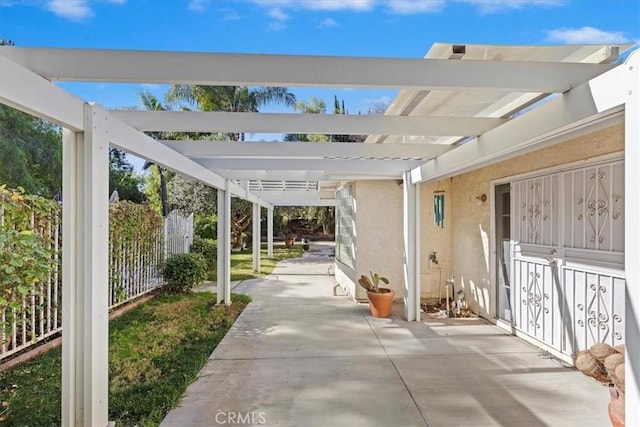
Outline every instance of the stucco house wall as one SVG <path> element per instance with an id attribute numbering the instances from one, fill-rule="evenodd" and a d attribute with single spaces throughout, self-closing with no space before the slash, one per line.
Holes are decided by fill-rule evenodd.
<path id="1" fill-rule="evenodd" d="M 421 273 L 420 282 L 422 299 L 446 298 L 444 283 L 452 274 L 452 236 L 453 222 L 451 188 L 451 180 L 447 179 L 439 182 L 422 184 L 420 190 L 420 230 L 421 236 L 420 255 L 420 269 Z M 445 208 L 444 222 L 442 227 L 434 223 L 434 194 L 444 194 Z M 431 261 L 430 257 L 435 251 L 437 263 Z"/>
<path id="2" fill-rule="evenodd" d="M 390 281 L 390 287 L 396 291 L 396 299 L 402 299 L 404 283 L 403 266 L 403 208 L 402 189 L 397 180 L 358 181 L 353 183 L 355 240 L 354 263 L 353 268 L 340 262 L 336 258 L 336 281 L 349 295 L 358 300 L 367 300 L 366 291 L 357 284 L 357 278 L 362 274 L 367 274 L 371 271 L 387 277 Z"/>
<path id="3" fill-rule="evenodd" d="M 456 176 L 451 179 L 451 204 L 450 215 L 452 219 L 451 250 L 451 272 L 455 277 L 457 289 L 464 288 L 466 301 L 472 309 L 484 317 L 491 319 L 495 318 L 495 291 L 491 285 L 490 268 L 490 240 L 493 232 L 490 228 L 491 220 L 491 181 L 516 175 L 588 159 L 624 150 L 624 125 L 617 125 L 552 146 L 467 173 Z M 487 195 L 487 202 L 480 202 L 475 198 L 483 194 Z M 432 238 L 428 232 L 422 232 L 423 242 Z M 446 250 L 443 250 L 442 258 L 446 260 Z"/>
<path id="4" fill-rule="evenodd" d="M 436 182 L 421 184 L 420 193 L 421 202 L 420 237 L 421 298 L 426 299 L 445 298 L 444 280 L 455 276 L 455 290 L 464 289 L 466 300 L 472 310 L 489 319 L 495 316 L 495 291 L 491 283 L 490 271 L 491 253 L 490 241 L 493 237 L 491 227 L 491 181 L 623 151 L 624 147 L 624 125 L 617 125 L 483 168 Z M 366 300 L 366 292 L 356 283 L 359 275 L 375 271 L 389 278 L 397 299 L 402 299 L 404 283 L 403 266 L 403 234 L 402 189 L 398 181 L 374 181 L 353 182 L 355 238 L 354 265 L 352 269 L 336 260 L 336 279 L 349 295 L 358 300 Z M 444 228 L 434 224 L 433 195 L 442 189 L 445 195 L 445 213 Z M 438 263 L 433 263 L 430 259 L 431 252 L 436 252 Z M 488 198 L 483 202 L 476 198 L 484 194 Z"/>

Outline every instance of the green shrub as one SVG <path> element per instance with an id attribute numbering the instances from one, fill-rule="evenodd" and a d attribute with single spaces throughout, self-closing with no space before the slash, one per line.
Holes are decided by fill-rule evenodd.
<path id="1" fill-rule="evenodd" d="M 217 264 L 217 245 L 215 240 L 211 239 L 202 238 L 195 235 L 190 250 L 193 253 L 200 254 L 204 259 L 206 264 L 206 268 L 207 272 L 211 272 L 216 270 Z"/>
<path id="2" fill-rule="evenodd" d="M 56 203 L 39 196 L 26 195 L 23 188 L 7 189 L 5 185 L 0 185 L 0 310 L 3 314 L 0 320 L 0 330 L 5 336 L 13 321 L 22 316 L 35 330 L 36 325 L 31 325 L 32 311 L 28 304 L 25 306 L 26 299 L 40 296 L 42 283 L 46 282 L 58 260 L 58 253 L 55 252 L 51 235 L 52 223 L 59 219 L 60 212 Z M 5 344 L 0 338 L 0 344 Z"/>
<path id="3" fill-rule="evenodd" d="M 167 260 L 163 269 L 163 276 L 165 280 L 164 289 L 169 292 L 187 292 L 200 283 L 205 277 L 206 264 L 202 255 L 193 253 L 173 254 Z"/>
<path id="4" fill-rule="evenodd" d="M 202 238 L 207 239 L 217 239 L 217 216 L 215 215 L 196 214 L 194 224 L 194 234 Z"/>

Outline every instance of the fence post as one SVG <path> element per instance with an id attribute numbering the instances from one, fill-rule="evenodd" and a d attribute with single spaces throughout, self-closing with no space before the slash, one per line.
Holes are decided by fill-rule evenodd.
<path id="1" fill-rule="evenodd" d="M 192 244 L 193 242 L 193 233 L 194 215 L 192 212 L 187 219 L 186 224 L 185 236 L 186 244 L 186 252 L 189 252 Z"/>

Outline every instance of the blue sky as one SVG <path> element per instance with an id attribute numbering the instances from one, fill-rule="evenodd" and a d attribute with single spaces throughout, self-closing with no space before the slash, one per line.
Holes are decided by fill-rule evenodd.
<path id="1" fill-rule="evenodd" d="M 634 0 L 290 0 L 0 0 L 0 38 L 12 40 L 19 46 L 204 51 L 214 52 L 263 53 L 399 57 L 423 57 L 434 42 L 487 44 L 549 44 L 636 43 L 640 40 L 640 1 Z M 95 101 L 109 108 L 138 106 L 137 93 L 143 87 L 162 97 L 167 88 L 161 85 L 82 84 L 63 83 L 64 87 L 88 101 Z M 395 91 L 338 90 L 309 88 L 291 88 L 299 100 L 309 100 L 313 95 L 326 101 L 328 112 L 333 112 L 333 94 L 343 99 L 350 113 L 367 112 L 374 103 L 391 101 Z M 264 111 L 283 111 L 273 106 Z"/>

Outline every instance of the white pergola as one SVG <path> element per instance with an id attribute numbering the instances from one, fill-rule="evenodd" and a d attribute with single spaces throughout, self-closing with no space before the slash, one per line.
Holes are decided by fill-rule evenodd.
<path id="1" fill-rule="evenodd" d="M 631 184 L 640 179 L 640 119 L 640 55 L 632 54 L 622 65 L 610 65 L 627 46 L 466 46 L 436 43 L 424 59 L 262 55 L 0 47 L 0 102 L 58 124 L 63 128 L 63 358 L 62 423 L 67 426 L 107 424 L 108 346 L 107 270 L 108 266 L 108 146 L 114 146 L 218 189 L 218 303 L 230 303 L 229 253 L 230 233 L 230 197 L 241 197 L 254 203 L 254 238 L 259 238 L 260 206 L 268 208 L 268 240 L 271 253 L 273 207 L 280 205 L 333 205 L 336 187 L 340 182 L 367 179 L 402 179 L 404 183 L 405 318 L 419 320 L 419 184 L 451 176 L 616 123 L 625 122 L 625 176 L 626 338 L 627 342 L 626 405 L 627 425 L 640 424 L 640 281 L 640 265 L 633 255 L 640 253 L 640 224 L 633 220 L 640 211 L 640 196 Z M 111 111 L 78 98 L 57 86 L 54 81 L 165 83 L 372 88 L 393 88 L 401 91 L 385 115 L 373 116 L 153 111 Z M 143 131 L 167 131 L 370 134 L 365 144 L 326 143 L 157 141 Z M 259 269 L 259 251 L 254 252 L 254 268 Z"/>

